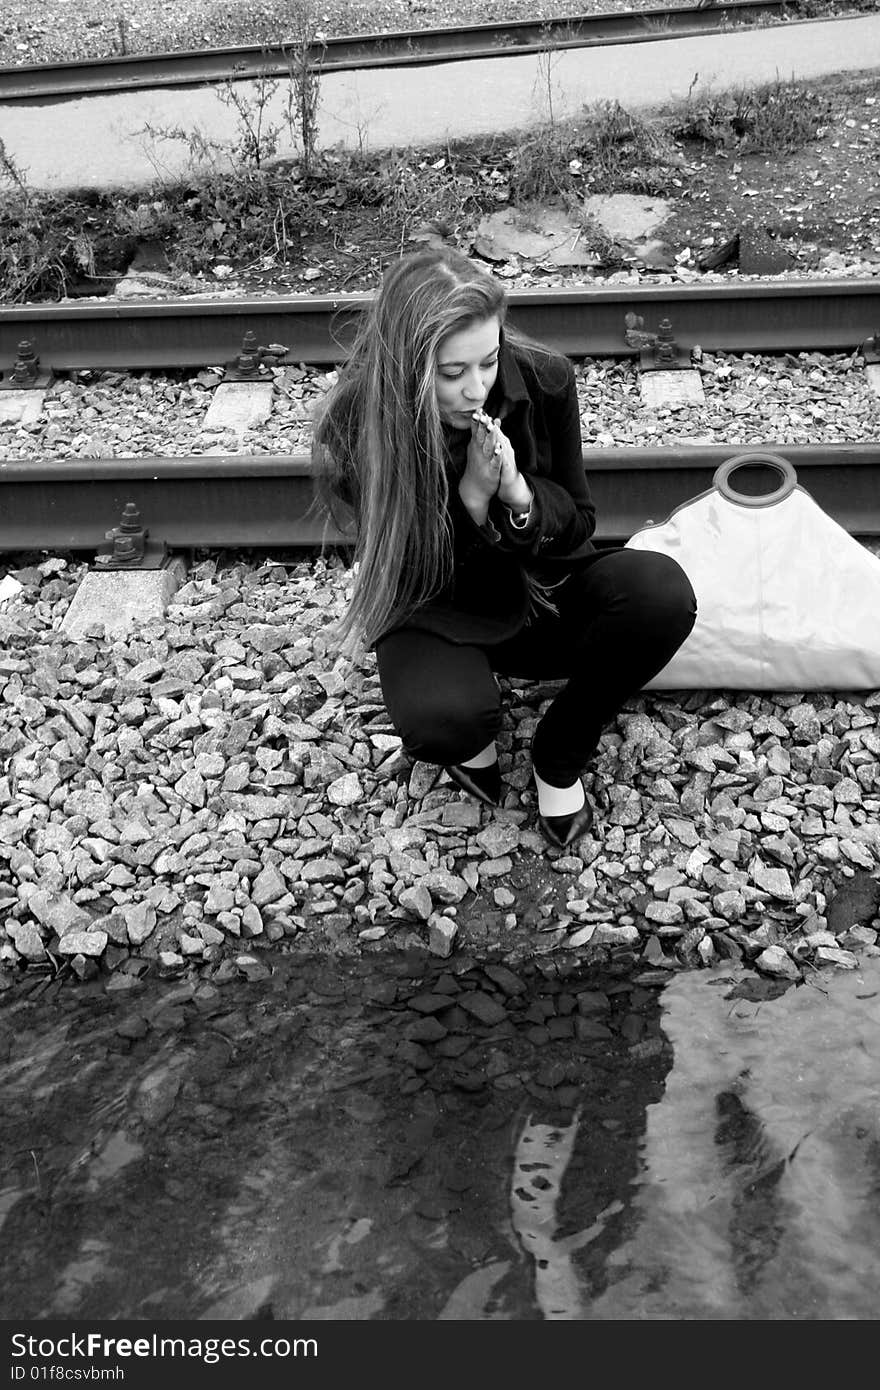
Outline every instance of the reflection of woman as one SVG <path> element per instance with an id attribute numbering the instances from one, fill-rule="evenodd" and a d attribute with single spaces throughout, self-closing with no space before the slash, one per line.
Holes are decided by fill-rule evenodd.
<path id="1" fill-rule="evenodd" d="M 584 471 L 574 371 L 567 359 L 505 327 L 505 292 L 493 278 L 451 249 L 419 251 L 393 264 L 362 322 L 346 369 L 327 396 L 316 424 L 314 450 L 329 506 L 342 498 L 355 515 L 357 568 L 352 601 L 338 633 L 350 649 L 359 640 L 375 646 L 383 695 L 392 721 L 411 757 L 443 765 L 453 780 L 484 801 L 497 805 L 502 790 L 494 740 L 502 722 L 499 689 L 493 673 L 567 681 L 538 724 L 532 750 L 540 825 L 551 843 L 562 847 L 589 829 L 592 814 L 579 778 L 607 721 L 667 663 L 694 625 L 695 599 L 686 575 L 668 556 L 625 550 L 597 552 L 589 539 L 596 523 Z"/>

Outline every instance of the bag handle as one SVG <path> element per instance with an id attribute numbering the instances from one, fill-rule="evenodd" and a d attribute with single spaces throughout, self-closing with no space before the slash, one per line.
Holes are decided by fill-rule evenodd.
<path id="1" fill-rule="evenodd" d="M 797 476 L 793 465 L 783 456 L 769 452 L 755 451 L 737 455 L 720 464 L 713 477 L 713 486 L 728 500 L 744 507 L 764 507 L 778 503 L 791 494 L 797 485 Z M 737 492 L 730 483 L 731 475 L 741 466 L 763 464 L 777 471 L 781 476 L 781 482 L 774 491 L 756 496 Z"/>

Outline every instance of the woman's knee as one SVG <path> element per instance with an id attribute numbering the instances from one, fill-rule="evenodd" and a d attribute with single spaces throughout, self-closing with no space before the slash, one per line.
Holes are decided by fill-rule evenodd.
<path id="1" fill-rule="evenodd" d="M 458 646 L 419 632 L 406 632 L 384 640 L 377 651 L 382 692 L 389 715 L 407 753 L 415 759 L 447 765 L 472 758 L 496 737 L 501 721 L 500 694 L 485 654 L 480 649 Z"/>
<path id="2" fill-rule="evenodd" d="M 657 616 L 684 626 L 688 632 L 695 622 L 697 610 L 696 596 L 686 572 L 676 560 L 666 554 L 646 552 L 641 556 L 646 573 L 642 581 L 648 596 L 647 601 Z"/>
<path id="3" fill-rule="evenodd" d="M 679 563 L 670 556 L 656 552 L 623 549 L 608 557 L 617 604 L 639 614 L 645 622 L 654 626 L 660 624 L 686 635 L 694 625 L 697 609 L 696 597 L 689 578 Z"/>
<path id="4" fill-rule="evenodd" d="M 501 723 L 500 705 L 496 688 L 481 695 L 480 691 L 465 687 L 430 691 L 424 688 L 413 690 L 411 700 L 399 704 L 394 719 L 405 750 L 412 757 L 426 762 L 447 765 L 464 761 L 474 756 L 496 737 Z"/>

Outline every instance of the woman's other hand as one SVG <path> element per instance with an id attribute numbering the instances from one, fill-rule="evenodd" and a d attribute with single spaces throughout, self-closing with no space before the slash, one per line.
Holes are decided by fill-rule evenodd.
<path id="1" fill-rule="evenodd" d="M 471 428 L 471 437 L 468 445 L 466 467 L 461 480 L 462 497 L 487 504 L 498 490 L 501 479 L 503 464 L 503 453 L 496 433 L 495 424 L 483 411 L 474 411 Z M 512 450 L 508 444 L 508 449 L 512 457 Z"/>
<path id="2" fill-rule="evenodd" d="M 465 505 L 480 523 L 485 521 L 490 500 L 497 493 L 501 501 L 513 510 L 524 510 L 529 507 L 532 497 L 531 491 L 517 468 L 512 444 L 502 430 L 500 419 L 492 419 L 484 411 L 476 410 L 473 417 L 465 471 L 459 485 L 460 494 Z"/>

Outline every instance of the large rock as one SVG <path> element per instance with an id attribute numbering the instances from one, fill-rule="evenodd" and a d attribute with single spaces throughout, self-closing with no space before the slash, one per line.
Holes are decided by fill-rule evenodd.
<path id="1" fill-rule="evenodd" d="M 778 978 L 793 980 L 799 980 L 801 976 L 800 970 L 781 946 L 769 946 L 756 957 L 755 966 L 765 973 Z"/>
<path id="2" fill-rule="evenodd" d="M 107 946 L 108 938 L 107 933 L 103 931 L 71 931 L 61 938 L 58 948 L 59 953 L 66 956 L 72 956 L 81 955 L 85 957 L 96 958 L 101 956 Z"/>
<path id="3" fill-rule="evenodd" d="M 31 915 L 42 925 L 57 933 L 61 937 L 72 931 L 85 930 L 90 923 L 90 916 L 67 895 L 50 893 L 37 888 L 27 896 L 27 908 Z"/>

